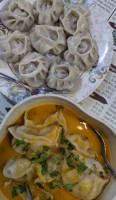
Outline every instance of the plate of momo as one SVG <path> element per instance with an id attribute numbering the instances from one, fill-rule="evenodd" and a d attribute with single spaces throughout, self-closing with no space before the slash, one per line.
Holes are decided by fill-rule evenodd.
<path id="1" fill-rule="evenodd" d="M 0 36 L 0 59 L 7 63 L 18 79 L 32 87 L 37 88 L 45 83 L 49 88 L 61 91 L 67 91 L 67 96 L 74 99 L 77 102 L 79 102 L 91 94 L 101 83 L 104 79 L 109 69 L 111 63 L 113 48 L 113 43 L 112 34 L 109 25 L 100 9 L 96 5 L 92 6 L 92 4 L 87 4 L 88 6 L 73 2 L 66 3 L 61 0 L 32 0 L 34 1 L 26 0 L 5 0 L 0 3 L 0 19 L 4 29 L 4 33 L 1 29 Z"/>
<path id="2" fill-rule="evenodd" d="M 99 139 L 95 133 L 91 128 L 91 126 L 100 131 L 106 144 L 108 158 L 114 168 L 116 167 L 115 150 L 114 152 L 115 147 L 116 137 L 115 132 L 104 124 L 92 118 L 83 112 L 74 104 L 65 97 L 58 95 L 37 95 L 29 98 L 16 105 L 8 114 L 1 125 L 0 132 L 0 153 L 1 157 L 0 162 L 0 200 L 29 200 L 24 183 L 27 183 L 32 193 L 32 200 L 61 200 L 65 199 L 70 200 L 113 200 L 116 189 L 116 184 L 115 179 L 111 174 L 106 165 L 103 157 L 101 144 Z"/>

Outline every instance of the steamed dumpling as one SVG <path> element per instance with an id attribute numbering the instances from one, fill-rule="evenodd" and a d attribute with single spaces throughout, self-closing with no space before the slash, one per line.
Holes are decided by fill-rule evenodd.
<path id="1" fill-rule="evenodd" d="M 38 87 L 44 83 L 48 72 L 49 66 L 49 62 L 46 61 L 43 56 L 38 53 L 34 52 L 32 53 L 28 53 L 19 63 L 15 64 L 14 68 L 18 68 L 19 74 L 20 81 L 21 80 L 25 82 L 29 85 L 33 87 Z"/>
<path id="2" fill-rule="evenodd" d="M 88 14 L 88 12 L 83 9 L 80 9 L 79 6 L 73 5 L 75 6 L 65 5 L 64 8 L 64 12 L 61 14 L 60 19 L 64 29 L 67 33 L 72 35 L 76 35 L 77 33 L 84 32 L 87 28 L 88 27 L 86 17 Z M 85 15 L 82 13 L 86 13 Z"/>
<path id="3" fill-rule="evenodd" d="M 98 48 L 95 40 L 93 39 L 89 36 L 84 36 L 80 34 L 77 34 L 77 35 L 70 37 L 69 37 L 67 41 L 68 45 L 68 49 L 64 54 L 64 56 L 65 60 L 72 64 L 74 64 L 76 65 L 82 70 L 88 69 L 96 65 L 97 64 L 98 56 Z"/>
<path id="4" fill-rule="evenodd" d="M 18 30 L 24 32 L 28 31 L 34 23 L 34 18 L 32 12 L 32 5 L 26 1 L 24 0 L 9 0 L 5 5 L 0 12 L 0 18 L 3 24 L 8 28 L 12 30 Z"/>
<path id="5" fill-rule="evenodd" d="M 30 42 L 28 36 L 27 36 L 24 34 L 18 31 L 14 31 L 12 34 L 8 35 L 4 35 L 0 37 L 0 58 L 4 60 L 6 62 L 10 62 L 14 63 L 19 61 L 25 54 L 26 53 L 32 51 L 31 43 Z"/>
<path id="6" fill-rule="evenodd" d="M 20 181 L 23 179 L 25 175 L 29 174 L 32 170 L 32 165 L 30 160 L 26 158 L 19 158 L 17 159 L 11 158 L 7 163 L 4 168 L 3 171 L 4 176 L 8 178 L 17 180 L 17 181 L 21 180 Z"/>
<path id="7" fill-rule="evenodd" d="M 51 88 L 53 88 L 59 90 L 66 90 L 64 89 L 71 90 L 73 88 L 75 79 L 76 79 L 79 73 L 79 69 L 75 66 L 72 66 L 67 62 L 64 63 L 59 65 L 58 64 L 54 64 L 50 69 L 49 74 L 46 81 L 48 86 Z"/>
<path id="8" fill-rule="evenodd" d="M 64 5 L 62 0 L 37 0 L 34 5 L 33 12 L 34 16 L 36 20 L 37 24 L 42 24 L 53 25 L 54 23 L 58 21 L 59 16 L 63 8 L 63 4 Z"/>
<path id="9" fill-rule="evenodd" d="M 86 18 L 90 16 L 90 12 L 89 8 L 84 5 L 80 4 L 79 4 L 75 6 L 75 4 L 71 4 L 71 7 L 75 8 L 75 9 L 80 11 Z"/>
<path id="10" fill-rule="evenodd" d="M 33 47 L 40 53 L 44 55 L 45 54 L 50 52 L 56 54 L 54 55 L 58 55 L 63 51 L 64 51 L 66 47 L 65 34 L 63 30 L 63 28 L 55 26 L 40 25 L 36 25 L 32 30 L 31 34 L 30 35 L 30 39 Z"/>

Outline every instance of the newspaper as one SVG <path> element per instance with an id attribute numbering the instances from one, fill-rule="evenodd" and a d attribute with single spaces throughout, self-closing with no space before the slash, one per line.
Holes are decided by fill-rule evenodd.
<path id="1" fill-rule="evenodd" d="M 100 6 L 104 13 L 111 27 L 113 36 L 114 44 L 114 50 L 112 62 L 110 69 L 106 77 L 102 83 L 97 89 L 94 93 L 80 103 L 81 106 L 88 112 L 90 112 L 90 114 L 100 118 L 108 124 L 113 128 L 116 129 L 116 0 L 93 0 L 92 3 L 95 7 L 97 3 L 97 5 Z M 86 3 L 87 5 L 87 0 Z"/>

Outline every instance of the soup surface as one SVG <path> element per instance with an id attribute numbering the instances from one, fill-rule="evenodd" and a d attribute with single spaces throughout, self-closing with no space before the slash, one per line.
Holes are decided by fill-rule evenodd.
<path id="1" fill-rule="evenodd" d="M 109 173 L 105 165 L 101 152 L 101 147 L 99 139 L 89 126 L 87 120 L 83 119 L 77 113 L 70 109 L 61 105 L 47 104 L 49 105 L 40 105 L 25 112 L 14 124 L 9 130 L 9 132 L 0 145 L 0 153 L 1 157 L 0 162 L 0 188 L 5 197 L 10 200 L 15 199 L 17 200 L 28 199 L 25 188 L 24 182 L 27 181 L 35 200 L 49 200 L 53 199 L 57 200 L 61 199 L 74 200 L 90 200 L 96 198 L 101 192 L 104 186 L 109 180 Z M 107 154 L 110 161 L 110 151 L 106 140 L 104 137 L 107 147 Z"/>

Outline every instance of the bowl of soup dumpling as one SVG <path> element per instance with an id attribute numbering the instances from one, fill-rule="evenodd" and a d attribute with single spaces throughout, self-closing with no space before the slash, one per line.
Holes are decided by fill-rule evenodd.
<path id="1" fill-rule="evenodd" d="M 115 198 L 116 182 L 114 178 L 111 174 L 106 165 L 103 157 L 101 144 L 99 139 L 95 133 L 91 128 L 91 126 L 102 134 L 107 148 L 107 156 L 112 166 L 116 169 L 115 149 L 116 139 L 115 132 L 104 123 L 95 118 L 93 118 L 82 110 L 78 105 L 66 98 L 58 95 L 38 95 L 29 98 L 21 102 L 11 109 L 3 121 L 0 128 L 0 200 L 10 200 L 14 199 L 19 200 L 28 199 L 28 197 L 25 186 L 25 182 L 27 182 L 33 196 L 33 200 L 61 200 L 65 199 L 70 200 L 91 200 L 95 199 L 100 200 L 112 200 Z"/>

